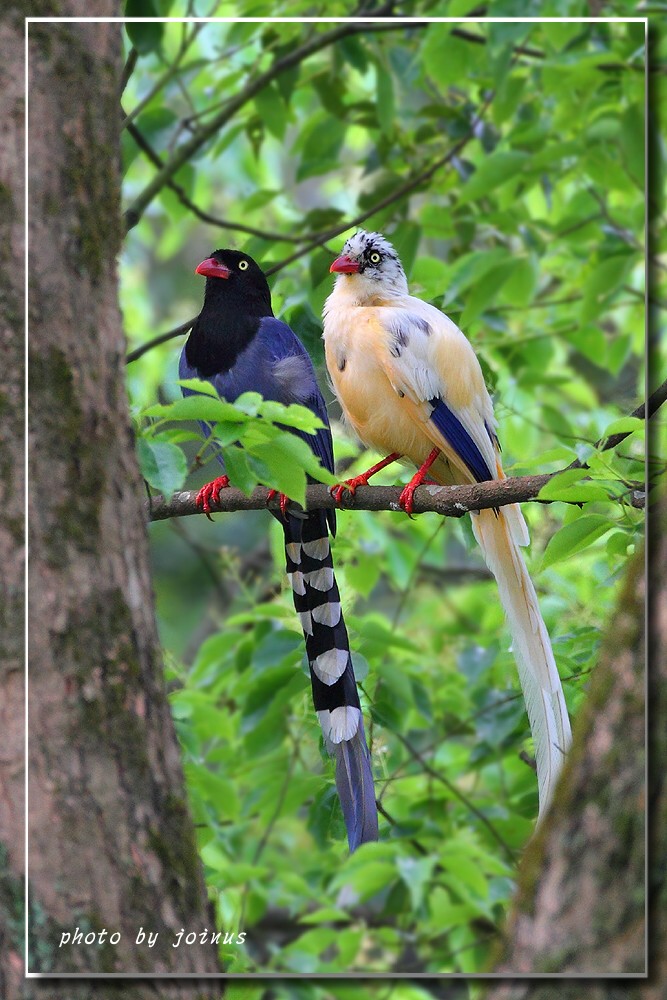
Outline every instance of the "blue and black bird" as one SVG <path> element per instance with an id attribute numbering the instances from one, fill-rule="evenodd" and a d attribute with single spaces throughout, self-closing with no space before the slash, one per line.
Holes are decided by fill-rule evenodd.
<path id="1" fill-rule="evenodd" d="M 325 406 L 308 353 L 289 326 L 273 316 L 269 285 L 259 265 L 248 255 L 228 248 L 215 251 L 195 269 L 206 278 L 204 304 L 181 354 L 179 372 L 181 379 L 198 378 L 211 382 L 222 399 L 233 403 L 245 391 L 259 392 L 264 398 L 287 405 L 296 403 L 310 408 L 324 424 L 314 435 L 290 428 L 293 433 L 305 440 L 325 468 L 333 472 L 333 445 Z M 313 698 L 326 745 L 336 761 L 336 781 L 351 852 L 364 842 L 378 840 L 378 823 L 370 759 L 330 547 L 330 536 L 335 535 L 335 511 L 316 510 L 295 513 L 283 508 L 287 576 L 291 584 L 295 608 L 303 627 Z M 224 475 L 202 489 L 197 500 L 206 514 L 228 481 Z M 207 436 L 211 428 L 202 424 Z"/>

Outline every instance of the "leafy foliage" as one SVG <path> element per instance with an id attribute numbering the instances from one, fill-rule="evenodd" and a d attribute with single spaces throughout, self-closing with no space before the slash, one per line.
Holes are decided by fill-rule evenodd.
<path id="1" fill-rule="evenodd" d="M 472 340 L 496 400 L 506 472 L 511 475 L 560 470 L 579 457 L 589 468 L 558 475 L 542 493 L 548 504 L 525 505 L 532 538 L 531 566 L 572 714 L 577 714 L 628 556 L 641 533 L 642 517 L 627 501 L 644 477 L 642 424 L 626 420 L 643 391 L 643 25 L 623 23 L 439 23 L 345 26 L 299 22 L 168 24 L 127 29 L 139 57 L 123 95 L 125 191 L 129 230 L 122 266 L 125 324 L 133 347 L 197 314 L 202 291 L 192 267 L 216 245 L 242 246 L 271 274 L 275 312 L 290 323 L 321 367 L 320 311 L 331 286 L 328 263 L 357 224 L 386 233 L 400 252 L 414 292 L 446 310 Z M 412 521 L 393 513 L 341 512 L 334 555 L 372 745 L 382 838 L 348 858 L 333 777 L 311 706 L 303 643 L 284 576 L 280 525 L 259 513 L 153 526 L 155 584 L 174 707 L 205 870 L 221 928 L 248 931 L 246 946 L 221 946 L 229 971 L 363 971 L 477 972 L 484 969 L 512 892 L 515 865 L 538 811 L 527 724 L 501 610 L 467 523 L 425 514 Z M 253 398 L 230 406 L 202 396 L 180 401 L 175 371 L 182 339 L 147 352 L 128 368 L 144 476 L 158 491 L 179 487 L 201 441 L 194 419 L 213 421 L 242 488 L 260 481 L 300 497 L 308 458 L 276 424 L 289 424 L 289 415 Z M 488 15 L 581 15 L 579 2 L 516 7 L 497 0 L 487 5 Z M 346 438 L 332 401 L 337 457 L 352 475 L 375 460 Z M 455 1 L 419 4 L 410 14 L 463 16 L 475 5 Z M 634 432 L 617 450 L 602 451 L 594 443 L 621 430 Z M 236 4 L 233 14 L 273 15 L 268 3 Z M 391 995 L 409 1000 L 429 995 L 418 985 L 403 984 Z M 288 12 L 297 18 L 323 12 L 312 4 L 294 2 Z M 299 996 L 329 995 L 304 982 Z M 334 2 L 326 16 L 349 13 Z"/>
<path id="2" fill-rule="evenodd" d="M 318 481 L 335 484 L 336 480 L 320 463 L 306 443 L 285 428 L 293 428 L 312 435 L 324 424 L 306 407 L 294 404 L 287 406 L 271 400 L 263 400 L 259 393 L 246 392 L 233 403 L 220 400 L 210 383 L 190 379 L 179 381 L 180 385 L 196 393 L 167 404 L 155 404 L 144 409 L 140 416 L 159 419 L 151 423 L 138 422 L 139 442 L 139 458 L 143 474 L 150 485 L 169 494 L 182 487 L 187 471 L 185 455 L 173 440 L 189 439 L 194 436 L 165 426 L 173 421 L 196 420 L 203 427 L 199 436 L 202 444 L 197 456 L 197 464 L 202 464 L 201 455 L 208 447 L 212 458 L 222 454 L 231 484 L 249 494 L 258 483 L 276 488 L 301 504 L 305 504 L 306 473 Z"/>

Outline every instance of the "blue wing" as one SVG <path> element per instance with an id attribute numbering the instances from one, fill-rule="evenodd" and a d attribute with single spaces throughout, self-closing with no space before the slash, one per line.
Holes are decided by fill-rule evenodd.
<path id="1" fill-rule="evenodd" d="M 482 482 L 490 480 L 494 477 L 477 445 L 463 425 L 442 399 L 437 397 L 428 401 L 434 408 L 430 418 L 443 436 L 466 464 L 477 481 Z M 487 426 L 487 434 L 491 435 Z"/>

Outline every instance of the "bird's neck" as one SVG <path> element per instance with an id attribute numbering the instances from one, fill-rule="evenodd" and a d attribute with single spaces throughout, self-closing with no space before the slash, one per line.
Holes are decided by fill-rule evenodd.
<path id="1" fill-rule="evenodd" d="M 356 274 L 350 281 L 350 276 L 342 275 L 337 280 L 332 291 L 325 304 L 325 312 L 346 307 L 362 307 L 395 306 L 400 305 L 409 295 L 407 285 L 404 290 L 378 286 L 376 282 L 372 283 L 364 280 L 356 280 Z"/>
<path id="2" fill-rule="evenodd" d="M 203 378 L 230 370 L 243 350 L 249 345 L 256 335 L 262 318 L 273 315 L 270 302 L 260 295 L 256 297 L 246 297 L 241 301 L 235 301 L 235 297 L 228 294 L 223 297 L 207 290 L 203 308 L 194 325 L 185 347 L 186 359 L 191 366 L 197 369 Z"/>

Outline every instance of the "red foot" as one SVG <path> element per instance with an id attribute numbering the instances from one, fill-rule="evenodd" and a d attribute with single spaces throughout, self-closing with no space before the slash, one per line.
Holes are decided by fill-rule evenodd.
<path id="1" fill-rule="evenodd" d="M 283 493 L 278 493 L 278 491 L 274 489 L 269 489 L 267 496 L 267 505 L 271 500 L 277 496 L 279 496 L 279 504 L 282 516 L 286 519 L 287 508 L 290 501 L 290 498 Z"/>
<path id="2" fill-rule="evenodd" d="M 367 484 L 370 477 L 365 473 L 344 481 L 336 486 L 330 488 L 330 492 L 337 505 L 341 506 L 343 494 L 347 491 L 353 496 L 358 486 Z"/>
<path id="3" fill-rule="evenodd" d="M 218 503 L 220 498 L 220 491 L 229 486 L 229 480 L 228 476 L 224 475 L 201 487 L 195 499 L 196 506 L 202 510 L 210 520 L 211 502 Z"/>
<path id="4" fill-rule="evenodd" d="M 401 457 L 399 453 L 393 453 L 384 459 L 370 468 L 365 472 L 342 483 L 330 488 L 330 492 L 337 505 L 341 506 L 343 494 L 347 490 L 353 496 L 358 486 L 367 485 L 371 477 L 379 471 L 397 460 Z"/>
<path id="5" fill-rule="evenodd" d="M 410 516 L 413 514 L 414 494 L 417 488 L 428 478 L 427 475 L 428 470 L 436 460 L 440 452 L 438 448 L 434 448 L 425 461 L 402 491 L 399 497 L 399 506 Z"/>

